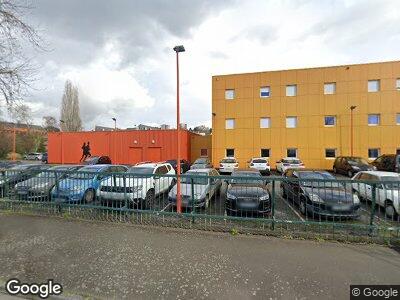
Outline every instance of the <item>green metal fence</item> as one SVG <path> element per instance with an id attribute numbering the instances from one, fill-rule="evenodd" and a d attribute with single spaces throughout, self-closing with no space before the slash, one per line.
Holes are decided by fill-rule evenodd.
<path id="1" fill-rule="evenodd" d="M 400 181 L 375 182 L 371 181 L 357 181 L 349 179 L 292 179 L 276 176 L 261 177 L 257 176 L 209 176 L 205 174 L 188 175 L 184 174 L 180 176 L 181 198 L 181 213 L 177 213 L 177 176 L 161 174 L 135 174 L 127 172 L 82 172 L 71 166 L 67 167 L 53 167 L 2 171 L 0 177 L 0 209 L 4 211 L 10 210 L 91 219 L 168 226 L 247 233 L 302 237 L 310 236 L 329 239 L 395 241 L 399 241 L 399 199 Z"/>

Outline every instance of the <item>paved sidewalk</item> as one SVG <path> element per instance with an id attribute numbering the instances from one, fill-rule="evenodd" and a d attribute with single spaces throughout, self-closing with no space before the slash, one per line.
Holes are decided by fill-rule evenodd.
<path id="1" fill-rule="evenodd" d="M 349 299 L 349 284 L 398 284 L 400 276 L 400 255 L 395 251 L 386 247 L 375 245 L 346 245 L 338 243 L 288 240 L 258 236 L 233 236 L 226 234 L 164 228 L 129 226 L 115 224 L 13 215 L 0 215 L 0 281 L 14 277 L 30 282 L 41 282 L 51 278 L 62 284 L 67 294 L 91 295 L 96 298 L 175 299 L 193 298 L 228 299 L 267 299 L 271 298 L 286 299 L 319 299 L 323 298 L 338 299 Z"/>

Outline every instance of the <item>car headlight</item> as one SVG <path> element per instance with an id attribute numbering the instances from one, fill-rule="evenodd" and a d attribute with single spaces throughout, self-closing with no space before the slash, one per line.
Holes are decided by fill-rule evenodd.
<path id="1" fill-rule="evenodd" d="M 352 166 L 353 169 L 359 171 L 361 169 L 357 166 Z"/>
<path id="2" fill-rule="evenodd" d="M 269 200 L 269 194 L 266 194 L 262 196 L 258 199 L 262 201 Z"/>
<path id="3" fill-rule="evenodd" d="M 69 189 L 72 191 L 80 191 L 84 189 L 82 186 L 78 185 L 74 186 L 73 186 Z"/>
<path id="4" fill-rule="evenodd" d="M 360 201 L 359 197 L 355 194 L 353 194 L 353 204 L 359 204 L 360 202 Z"/>
<path id="5" fill-rule="evenodd" d="M 133 193 L 134 192 L 142 191 L 143 187 L 143 185 L 139 185 L 132 188 Z"/>
<path id="6" fill-rule="evenodd" d="M 319 203 L 324 203 L 324 201 L 316 194 L 309 194 L 310 199 L 312 202 Z"/>
<path id="7" fill-rule="evenodd" d="M 227 193 L 226 196 L 228 199 L 235 199 L 238 198 L 234 195 L 230 193 Z"/>

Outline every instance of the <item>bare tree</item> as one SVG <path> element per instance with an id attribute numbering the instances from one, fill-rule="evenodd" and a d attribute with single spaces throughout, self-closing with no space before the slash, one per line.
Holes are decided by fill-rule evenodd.
<path id="1" fill-rule="evenodd" d="M 26 93 L 31 84 L 34 79 L 36 68 L 31 61 L 25 54 L 23 50 L 26 45 L 30 45 L 36 49 L 43 49 L 41 45 L 42 41 L 35 29 L 23 20 L 26 13 L 32 9 L 27 0 L 0 0 L 0 101 L 5 101 L 7 105 L 11 105 L 16 100 L 21 100 Z"/>
<path id="2" fill-rule="evenodd" d="M 17 123 L 22 124 L 26 124 L 28 128 L 29 128 L 32 123 L 32 113 L 30 107 L 24 104 L 18 104 L 18 106 L 15 102 L 13 106 L 9 108 L 10 114 L 13 120 Z"/>
<path id="3" fill-rule="evenodd" d="M 50 132 L 59 131 L 59 129 L 57 125 L 57 121 L 55 117 L 51 116 L 44 116 L 43 119 L 43 126 L 47 132 Z"/>
<path id="4" fill-rule="evenodd" d="M 62 119 L 61 128 L 64 131 L 80 131 L 82 128 L 82 124 L 80 116 L 79 99 L 79 95 L 78 90 L 68 79 L 65 84 L 64 94 L 62 98 L 61 113 L 61 121 Z"/>

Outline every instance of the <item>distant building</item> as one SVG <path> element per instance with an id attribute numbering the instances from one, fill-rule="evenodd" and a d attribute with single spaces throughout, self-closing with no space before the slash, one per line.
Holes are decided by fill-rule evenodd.
<path id="1" fill-rule="evenodd" d="M 159 127 L 153 126 L 141 124 L 138 125 L 134 127 L 128 128 L 126 129 L 128 130 L 156 130 L 161 128 Z"/>
<path id="2" fill-rule="evenodd" d="M 187 130 L 187 124 L 185 123 L 181 123 L 180 125 L 181 129 L 183 129 Z"/>
<path id="3" fill-rule="evenodd" d="M 95 127 L 94 131 L 114 131 L 114 128 L 101 126 L 95 125 Z"/>
<path id="4" fill-rule="evenodd" d="M 201 125 L 199 126 L 194 127 L 191 131 L 197 133 L 201 135 L 207 135 L 211 134 L 212 129 L 204 125 Z"/>
<path id="5" fill-rule="evenodd" d="M 170 125 L 165 124 L 161 124 L 163 125 L 160 125 L 160 129 L 165 130 L 166 130 L 170 129 Z"/>
<path id="6" fill-rule="evenodd" d="M 47 130 L 41 126 L 37 125 L 24 124 L 20 123 L 16 123 L 10 122 L 0 121 L 0 130 L 5 131 L 13 131 L 14 129 L 14 127 L 17 132 L 27 132 L 28 130 L 33 131 L 40 132 L 44 132 Z"/>

